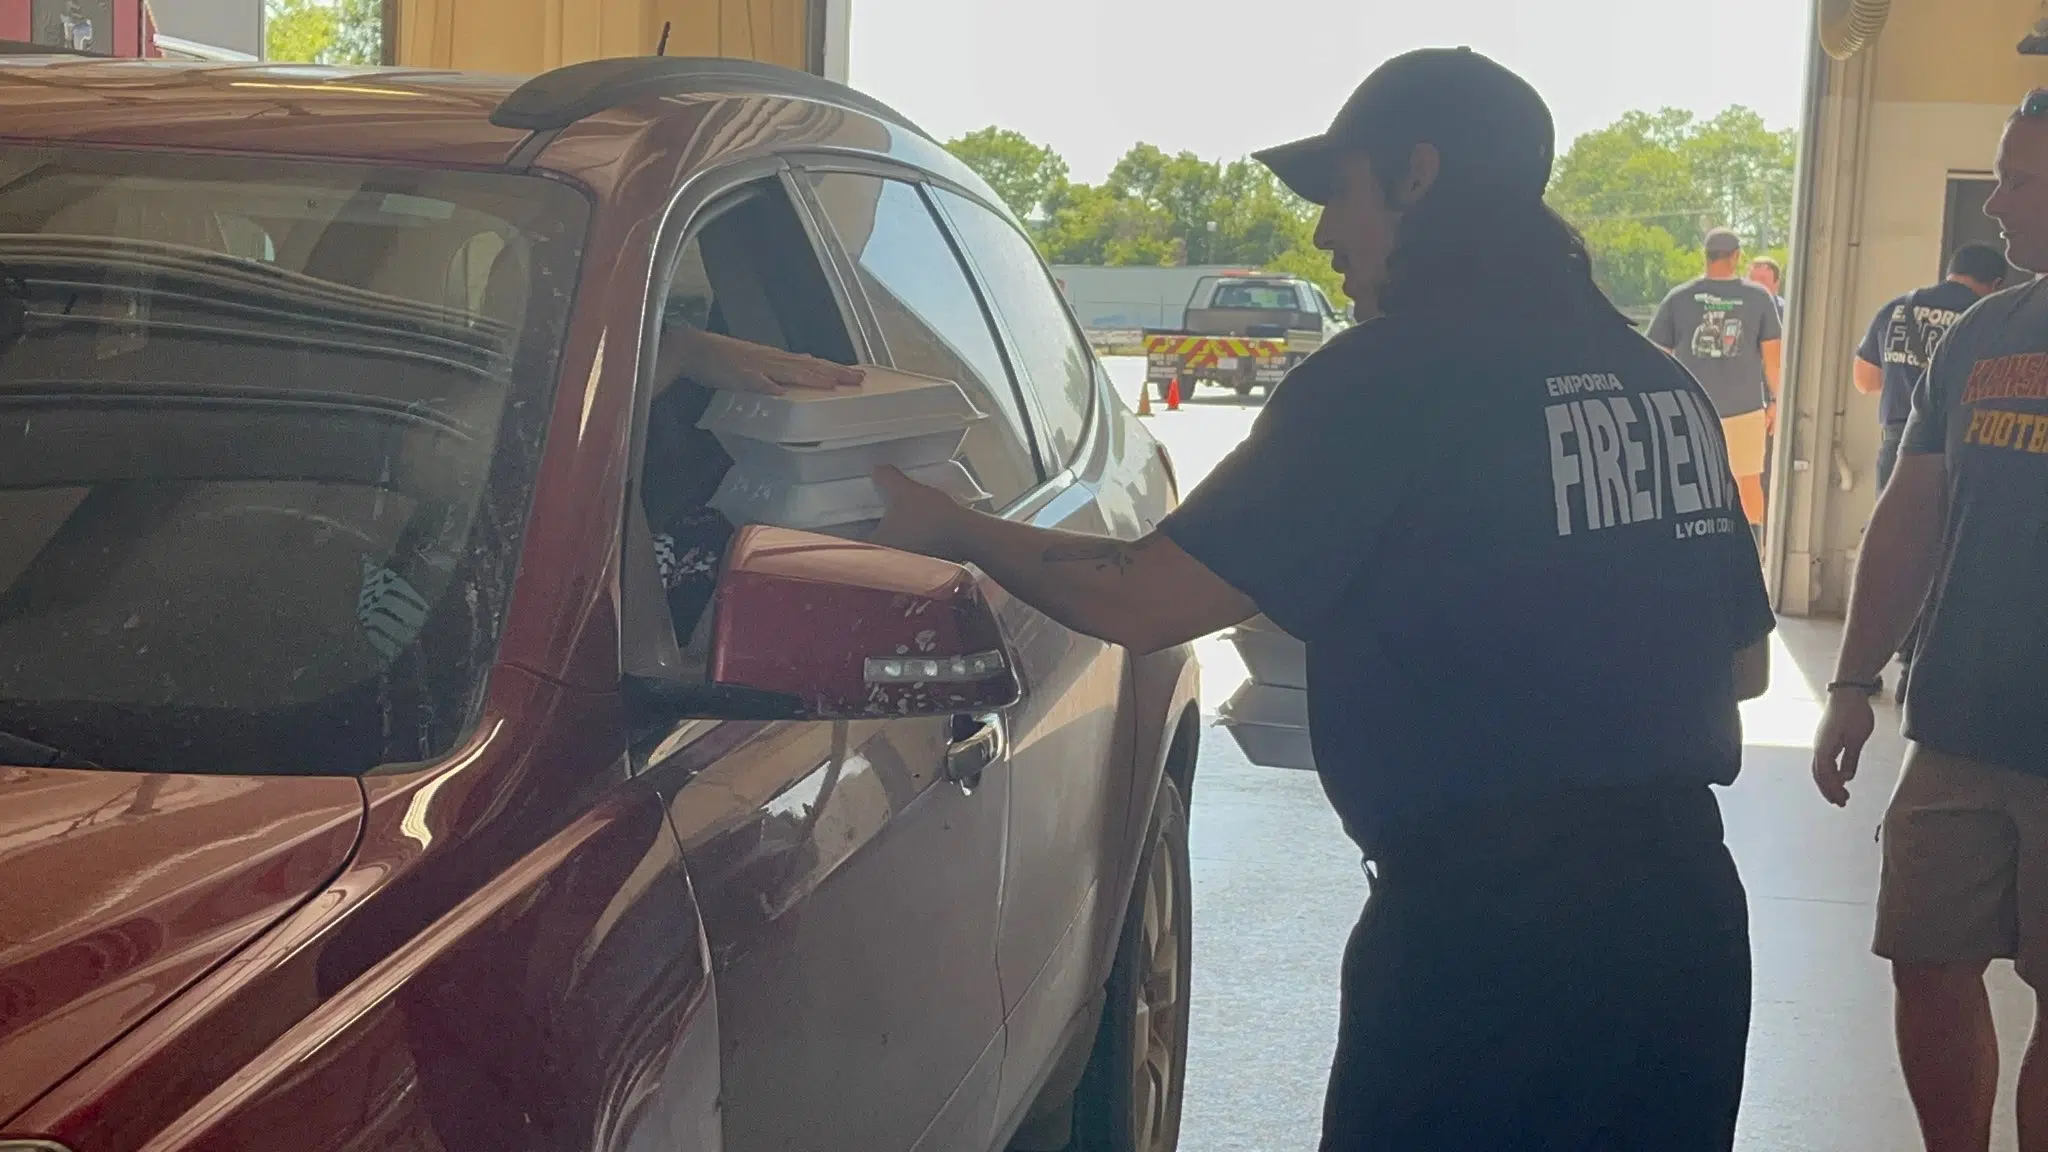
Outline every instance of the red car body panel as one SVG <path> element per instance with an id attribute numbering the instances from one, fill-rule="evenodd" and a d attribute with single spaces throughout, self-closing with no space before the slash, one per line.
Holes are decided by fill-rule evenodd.
<path id="1" fill-rule="evenodd" d="M 1195 669 L 1185 649 L 1142 658 L 1069 632 L 988 582 L 982 590 L 1015 654 L 1025 698 L 1005 714 L 1013 754 L 969 794 L 941 772 L 957 721 L 944 718 L 813 722 L 680 721 L 649 748 L 630 751 L 621 679 L 619 554 L 649 282 L 669 203 L 706 170 L 784 151 L 873 155 L 972 179 L 934 143 L 902 128 L 802 99 L 751 95 L 652 100 L 583 119 L 547 144 L 533 171 L 583 188 L 595 203 L 518 576 L 479 724 L 468 743 L 435 765 L 351 781 L 276 781 L 278 787 L 345 788 L 361 811 L 359 847 L 329 882 L 177 991 L 111 1026 L 80 1027 L 73 1061 L 21 1056 L 47 1091 L 25 1107 L 0 1096 L 0 1133 L 61 1140 L 77 1152 L 413 1147 L 500 1152 L 507 1149 L 970 1148 L 992 1145 L 1015 1124 L 1110 967 L 1158 782 L 1176 738 L 1192 737 Z M 501 166 L 524 139 L 483 119 L 512 82 L 421 72 L 0 62 L 0 141 L 225 152 L 442 166 Z M 1174 502 L 1153 441 L 1116 410 L 1018 515 L 1044 524 L 1135 537 Z"/>
<path id="2" fill-rule="evenodd" d="M 309 65 L 186 66 L 54 57 L 18 57 L 0 63 L 0 96 L 9 112 L 0 136 L 21 140 L 380 161 L 451 167 L 488 167 L 502 164 L 526 134 L 491 126 L 485 118 L 511 82 L 451 73 L 387 72 L 368 77 L 356 71 Z"/>
<path id="3" fill-rule="evenodd" d="M 362 822 L 362 792 L 352 780 L 219 778 L 0 768 L 0 1114 L 14 1115 L 68 1073 L 329 882 L 348 860 Z"/>
<path id="4" fill-rule="evenodd" d="M 407 1147 L 427 1133 L 449 1148 L 622 1147 L 625 1136 L 676 1132 L 683 1147 L 717 1148 L 715 1022 L 709 1019 L 708 961 L 677 844 L 652 793 L 620 772 L 623 747 L 601 748 L 587 733 L 620 730 L 617 697 L 587 697 L 508 669 L 494 678 L 486 719 L 468 749 L 430 770 L 364 781 L 369 799 L 360 850 L 326 890 L 7 1126 L 60 1139 L 77 1152 L 100 1150 Z M 663 1080 L 711 1087 L 690 1115 L 687 1100 L 648 1091 Z M 711 1062 L 711 1071 L 673 1067 L 687 1057 Z"/>

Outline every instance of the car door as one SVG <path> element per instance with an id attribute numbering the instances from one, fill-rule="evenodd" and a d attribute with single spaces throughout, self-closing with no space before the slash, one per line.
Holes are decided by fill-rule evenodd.
<path id="1" fill-rule="evenodd" d="M 901 719 L 848 723 L 753 722 L 701 711 L 662 712 L 648 705 L 640 719 L 635 759 L 665 796 L 704 918 L 719 1005 L 726 1147 L 794 1152 L 978 1148 L 990 1141 L 1002 1051 L 1002 1003 L 995 970 L 996 919 L 1009 781 L 1007 762 L 994 760 L 965 786 L 948 779 L 948 757 L 961 732 L 947 719 Z M 777 164 L 729 171 L 702 182 L 670 218 L 691 223 L 665 251 L 649 310 L 650 324 L 694 322 L 742 338 L 848 362 L 865 359 L 867 339 L 849 320 L 835 276 L 819 253 L 813 227 Z M 638 507 L 655 507 L 664 466 L 694 473 L 698 500 L 706 477 L 698 461 L 644 450 Z M 627 632 L 653 627 L 693 631 L 670 610 L 626 620 Z M 702 436 L 690 451 L 718 453 Z"/>
<path id="2" fill-rule="evenodd" d="M 1092 1001 L 1122 921 L 1123 896 L 1117 883 L 1130 848 L 1127 824 L 1134 779 L 1121 721 L 1129 679 L 1127 650 L 1073 632 L 1019 604 L 1015 642 L 1031 676 L 1032 697 L 1022 705 L 1012 740 L 1012 796 L 998 956 L 1010 1026 L 1002 1102 L 1005 1117 L 1024 1105 L 1063 1048 L 1077 1011 Z M 1100 454 L 1098 365 L 1032 243 L 1004 216 L 977 200 L 943 187 L 930 192 L 952 231 L 1004 333 L 1012 368 L 1042 432 L 1053 480 L 1014 514 L 1041 526 L 1106 536 L 1111 529 L 1096 495 L 1094 459 Z"/>

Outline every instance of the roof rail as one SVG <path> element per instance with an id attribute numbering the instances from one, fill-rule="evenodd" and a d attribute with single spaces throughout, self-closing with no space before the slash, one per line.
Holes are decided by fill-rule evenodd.
<path id="1" fill-rule="evenodd" d="M 503 99 L 489 120 L 499 127 L 539 132 L 557 131 L 593 115 L 640 97 L 723 94 L 789 95 L 857 109 L 930 140 L 929 135 L 899 113 L 871 97 L 840 84 L 807 73 L 753 61 L 723 58 L 660 57 L 649 56 L 593 60 L 569 65 L 533 77 Z"/>

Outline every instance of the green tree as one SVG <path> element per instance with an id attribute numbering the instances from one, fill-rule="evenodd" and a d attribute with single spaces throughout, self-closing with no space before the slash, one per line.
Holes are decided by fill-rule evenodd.
<path id="1" fill-rule="evenodd" d="M 1314 280 L 1339 304 L 1348 304 L 1326 254 L 1314 249 L 1316 210 L 1285 189 L 1265 167 L 1245 158 L 1227 162 L 1206 160 L 1188 151 L 1170 155 L 1152 144 L 1140 143 L 1124 155 L 1100 185 L 1074 183 L 1064 160 L 1055 152 L 1012 130 L 989 127 L 948 142 L 946 147 L 978 174 L 1029 226 L 1044 255 L 1050 262 L 1118 266 L 1225 264 L 1283 272 Z"/>
<path id="2" fill-rule="evenodd" d="M 1121 195 L 1104 187 L 1073 185 L 1064 190 L 1041 231 L 1041 247 L 1050 262 L 1115 266 L 1135 265 L 1154 266 L 1176 263 L 1182 248 L 1167 215 L 1133 197 Z"/>
<path id="3" fill-rule="evenodd" d="M 948 142 L 945 147 L 986 181 L 1017 216 L 1029 222 L 1040 221 L 1049 216 L 1068 185 L 1068 165 L 1052 148 L 1036 144 L 1017 131 L 990 126 Z"/>
<path id="4" fill-rule="evenodd" d="M 1698 125 L 1677 147 L 1700 192 L 1713 203 L 1719 224 L 1736 229 L 1755 252 L 1764 253 L 1789 241 L 1796 158 L 1796 133 L 1790 130 L 1771 131 L 1756 112 L 1738 105 Z"/>
<path id="5" fill-rule="evenodd" d="M 266 0 L 266 54 L 271 60 L 332 65 L 375 65 L 383 58 L 383 0 Z"/>
<path id="6" fill-rule="evenodd" d="M 1673 285 L 1699 273 L 1704 231 L 1717 225 L 1737 229 L 1755 253 L 1783 255 L 1789 236 L 1796 139 L 1791 131 L 1771 131 L 1754 111 L 1735 106 L 1704 122 L 1679 109 L 1628 112 L 1613 124 L 1578 137 L 1559 160 L 1549 192 L 1550 203 L 1584 232 L 1593 255 L 1596 280 L 1622 307 L 1638 307 L 1658 302 Z"/>

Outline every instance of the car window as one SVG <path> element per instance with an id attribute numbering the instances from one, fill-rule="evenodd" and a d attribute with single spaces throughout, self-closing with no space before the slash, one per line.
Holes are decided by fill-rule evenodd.
<path id="1" fill-rule="evenodd" d="M 992 417 L 971 428 L 961 458 L 999 508 L 1007 506 L 1038 485 L 1039 477 L 1020 401 L 998 341 L 973 284 L 917 186 L 861 174 L 821 173 L 812 176 L 817 195 L 843 248 L 851 256 L 896 368 L 957 381 L 978 407 Z"/>
<path id="2" fill-rule="evenodd" d="M 777 180 L 765 180 L 732 192 L 698 214 L 677 256 L 665 289 L 655 301 L 665 342 L 686 327 L 849 364 L 854 362 L 852 342 L 826 274 L 791 201 Z M 725 548 L 737 526 L 710 505 L 735 462 L 715 435 L 696 426 L 712 399 L 710 388 L 686 375 L 653 381 L 639 494 L 655 544 L 655 556 L 678 641 L 687 648 L 710 601 Z"/>
<path id="3" fill-rule="evenodd" d="M 1302 308 L 1294 285 L 1283 282 L 1234 281 L 1224 283 L 1218 288 L 1212 304 L 1214 308 L 1275 311 L 1294 311 Z"/>
<path id="4" fill-rule="evenodd" d="M 1024 235 L 990 209 L 943 189 L 936 193 L 987 287 L 1015 345 L 1025 380 L 1033 391 L 1045 421 L 1050 458 L 1062 466 L 1071 461 L 1085 433 L 1095 391 L 1093 353 L 1079 334 L 1071 313 L 1035 247 Z"/>
<path id="5" fill-rule="evenodd" d="M 532 177 L 220 157 L 0 148 L 0 291 L 11 320 L 0 331 L 0 605 L 0 730 L 112 768 L 157 772 L 351 774 L 445 754 L 473 722 L 508 602 L 554 391 L 556 363 L 583 241 L 586 200 L 565 185 Z M 497 254 L 481 277 L 450 272 L 481 245 Z"/>

